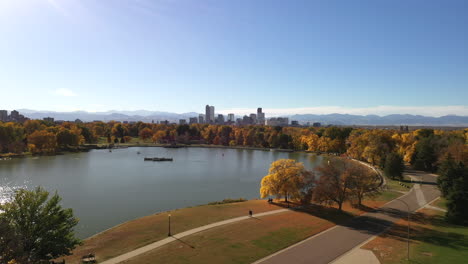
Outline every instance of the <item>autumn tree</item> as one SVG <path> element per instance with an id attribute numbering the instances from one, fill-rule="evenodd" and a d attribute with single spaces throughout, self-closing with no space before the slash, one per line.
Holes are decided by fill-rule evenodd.
<path id="1" fill-rule="evenodd" d="M 26 134 L 29 135 L 36 131 L 40 130 L 44 130 L 46 126 L 41 124 L 42 123 L 38 120 L 28 120 L 23 124 L 24 128 Z"/>
<path id="2" fill-rule="evenodd" d="M 344 172 L 347 176 L 351 182 L 349 189 L 351 198 L 355 201 L 358 206 L 362 206 L 362 201 L 364 197 L 375 197 L 379 193 L 378 188 L 381 182 L 381 179 L 377 173 L 372 169 L 363 164 L 356 162 L 349 162 L 351 163 L 347 170 Z"/>
<path id="3" fill-rule="evenodd" d="M 315 169 L 320 177 L 317 183 L 316 187 L 314 191 L 314 200 L 320 203 L 329 204 L 336 203 L 340 211 L 342 210 L 342 206 L 345 201 L 349 200 L 350 196 L 350 190 L 352 182 L 351 178 L 349 173 L 344 173 L 349 165 L 349 163 L 345 159 L 335 158 L 331 158 L 327 164 L 320 166 Z"/>
<path id="4" fill-rule="evenodd" d="M 17 191 L 12 201 L 4 204 L 0 206 L 0 210 L 4 212 L 0 214 L 1 222 L 6 223 L 12 239 L 16 242 L 13 256 L 15 260 L 21 260 L 21 263 L 41 263 L 65 255 L 70 255 L 72 250 L 81 242 L 75 237 L 73 228 L 77 225 L 78 221 L 73 215 L 72 209 L 63 209 L 60 204 L 61 198 L 56 194 L 50 197 L 48 192 L 38 186 L 34 191 L 30 191 L 22 189 Z M 0 239 L 4 239 L 3 233 L 0 237 Z M 2 255 L 2 261 L 10 261 L 4 259 Z"/>
<path id="5" fill-rule="evenodd" d="M 24 141 L 25 135 L 24 128 L 20 124 L 11 122 L 7 123 L 0 123 L 0 153 L 5 153 L 9 152 L 16 153 L 20 153 L 24 151 L 25 147 Z"/>
<path id="6" fill-rule="evenodd" d="M 140 129 L 139 136 L 142 140 L 146 140 L 152 138 L 153 134 L 153 131 L 149 128 L 146 127 L 141 130 Z"/>
<path id="7" fill-rule="evenodd" d="M 305 169 L 303 164 L 291 159 L 281 159 L 272 163 L 269 170 L 269 174 L 264 177 L 261 182 L 260 193 L 261 197 L 264 198 L 268 196 L 284 197 L 287 202 L 289 197 L 300 199 L 305 196 L 311 196 L 310 192 L 312 191 L 313 175 Z"/>
<path id="8" fill-rule="evenodd" d="M 84 142 L 84 138 L 81 134 L 81 130 L 74 126 L 69 129 L 62 127 L 56 135 L 57 140 L 57 144 L 62 147 L 71 146 L 77 146 L 82 143 Z"/>
<path id="9" fill-rule="evenodd" d="M 36 131 L 29 135 L 27 139 L 28 141 L 28 145 L 32 153 L 53 153 L 56 151 L 57 143 L 56 135 L 50 132 L 49 132 L 42 130 L 40 131 Z"/>
<path id="10" fill-rule="evenodd" d="M 116 138 L 120 138 L 122 139 L 127 133 L 127 129 L 120 123 L 116 123 L 112 128 L 112 133 Z"/>

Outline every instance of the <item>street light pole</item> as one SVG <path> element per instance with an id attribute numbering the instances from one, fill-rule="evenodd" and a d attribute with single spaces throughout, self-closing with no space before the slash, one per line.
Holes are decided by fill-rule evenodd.
<path id="1" fill-rule="evenodd" d="M 410 208 L 408 204 L 404 201 L 398 198 L 394 199 L 397 200 L 401 202 L 406 205 L 407 209 L 407 220 L 408 224 L 407 229 L 407 259 L 409 262 L 410 258 Z"/>
<path id="2" fill-rule="evenodd" d="M 168 217 L 168 236 L 171 236 L 171 214 L 169 214 Z"/>

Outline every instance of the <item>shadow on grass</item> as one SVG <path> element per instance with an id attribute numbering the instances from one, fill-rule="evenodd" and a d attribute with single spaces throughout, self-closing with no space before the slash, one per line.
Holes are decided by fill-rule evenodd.
<path id="1" fill-rule="evenodd" d="M 413 241 L 423 242 L 437 246 L 450 248 L 456 250 L 466 250 L 468 247 L 468 236 L 458 233 L 436 230 L 440 227 L 456 227 L 456 226 L 446 223 L 443 216 L 435 215 L 429 216 L 419 212 L 414 214 L 410 218 L 410 240 Z M 408 227 L 407 225 L 395 224 L 382 236 L 401 241 L 407 241 L 407 233 Z M 431 224 L 433 228 L 426 227 Z"/>
<path id="2" fill-rule="evenodd" d="M 192 245 L 186 242 L 181 239 L 178 238 L 174 236 L 172 236 L 174 239 L 183 244 L 188 246 L 193 249 L 194 249 L 196 248 Z"/>
<path id="3" fill-rule="evenodd" d="M 327 220 L 336 224 L 371 236 L 380 234 L 385 231 L 384 236 L 390 236 L 397 240 L 406 241 L 407 237 L 407 225 L 395 224 L 394 222 L 398 220 L 407 218 L 407 211 L 387 207 L 376 209 L 370 207 L 364 206 L 359 207 L 359 209 L 369 213 L 365 215 L 356 217 L 351 213 L 339 210 L 335 208 L 314 204 L 306 206 L 301 206 L 296 202 L 296 208 L 292 208 L 292 210 L 305 213 Z M 455 227 L 446 222 L 443 215 L 429 215 L 419 212 L 413 212 L 410 216 L 410 239 L 413 241 L 418 241 L 440 246 L 448 247 L 458 250 L 466 250 L 468 247 L 468 237 L 462 234 L 451 232 L 443 232 L 436 230 L 439 227 Z M 434 229 L 424 226 L 433 225 Z M 284 207 L 286 204 L 275 204 Z"/>

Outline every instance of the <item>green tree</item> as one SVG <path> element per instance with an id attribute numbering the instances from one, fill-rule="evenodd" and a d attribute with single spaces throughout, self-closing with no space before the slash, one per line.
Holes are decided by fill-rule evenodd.
<path id="1" fill-rule="evenodd" d="M 416 145 L 415 156 L 413 164 L 414 168 L 420 170 L 429 171 L 433 171 L 435 168 L 435 164 L 437 160 L 437 156 L 434 147 L 433 136 L 429 136 L 431 137 L 426 137 L 421 139 Z"/>
<path id="2" fill-rule="evenodd" d="M 15 236 L 13 230 L 4 217 L 0 217 L 0 263 L 7 263 L 12 260 L 20 261 L 23 254 L 23 250 L 19 244 L 17 236 Z"/>
<path id="3" fill-rule="evenodd" d="M 439 175 L 437 179 L 438 186 L 442 194 L 442 196 L 447 197 L 450 192 L 450 191 L 453 186 L 454 182 L 458 176 L 459 171 L 457 167 L 458 167 L 456 163 L 450 154 L 448 154 L 446 158 L 441 164 L 438 171 Z"/>
<path id="4" fill-rule="evenodd" d="M 24 263 L 38 263 L 59 257 L 65 255 L 70 255 L 72 250 L 81 242 L 75 237 L 73 229 L 79 221 L 73 215 L 72 209 L 64 209 L 59 205 L 61 198 L 55 193 L 49 200 L 49 193 L 39 186 L 34 191 L 30 191 L 22 189 L 16 192 L 13 200 L 0 206 L 0 210 L 4 211 L 0 217 L 11 229 L 17 241 L 16 247 L 22 249 L 15 253 L 20 254 L 20 259 L 24 259 Z"/>
<path id="5" fill-rule="evenodd" d="M 447 203 L 447 209 L 446 217 L 448 221 L 455 224 L 464 225 L 468 225 L 468 168 L 463 165 L 463 163 L 459 163 L 456 169 L 456 178 L 453 179 L 453 184 L 446 195 Z"/>
<path id="6" fill-rule="evenodd" d="M 400 180 L 403 178 L 404 165 L 403 158 L 399 154 L 392 152 L 386 156 L 384 168 L 384 172 L 387 177 Z"/>

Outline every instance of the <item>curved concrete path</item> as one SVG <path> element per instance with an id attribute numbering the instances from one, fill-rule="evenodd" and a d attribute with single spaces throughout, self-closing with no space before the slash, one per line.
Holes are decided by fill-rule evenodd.
<path id="1" fill-rule="evenodd" d="M 134 250 L 124 254 L 108 260 L 98 263 L 105 264 L 116 264 L 122 262 L 131 258 L 155 249 L 184 237 L 190 235 L 203 231 L 216 227 L 245 220 L 252 218 L 249 216 L 243 216 L 209 224 L 180 233 L 159 241 L 153 243 Z M 269 215 L 281 213 L 292 209 L 280 209 L 261 213 L 251 215 L 256 218 Z"/>
<path id="2" fill-rule="evenodd" d="M 374 236 L 379 234 L 391 226 L 399 219 L 407 215 L 407 204 L 411 212 L 415 211 L 423 207 L 429 202 L 440 196 L 440 193 L 436 185 L 436 175 L 426 173 L 417 171 L 406 171 L 405 175 L 410 176 L 416 184 L 407 194 L 388 203 L 378 210 L 367 213 L 350 221 L 344 225 L 339 225 L 324 231 L 305 240 L 265 258 L 255 262 L 264 264 L 301 263 L 327 264 L 331 262 Z"/>

